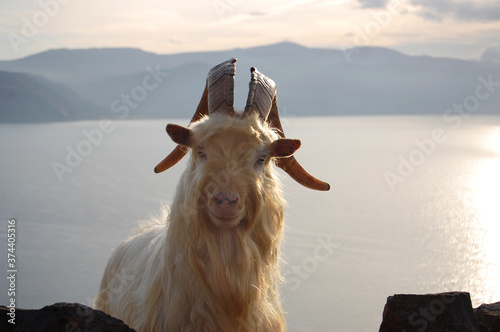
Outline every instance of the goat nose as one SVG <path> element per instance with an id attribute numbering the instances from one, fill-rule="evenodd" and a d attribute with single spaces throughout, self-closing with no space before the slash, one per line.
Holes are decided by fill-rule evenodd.
<path id="1" fill-rule="evenodd" d="M 232 192 L 220 192 L 215 195 L 214 195 L 213 199 L 217 205 L 226 206 L 233 206 L 237 203 L 239 199 L 239 195 L 237 193 L 230 191 Z"/>

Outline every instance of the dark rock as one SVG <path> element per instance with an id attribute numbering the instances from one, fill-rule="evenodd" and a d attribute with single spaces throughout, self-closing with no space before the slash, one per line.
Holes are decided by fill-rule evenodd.
<path id="1" fill-rule="evenodd" d="M 383 314 L 383 321 L 380 327 L 380 332 L 400 332 L 404 331 L 409 332 L 443 332 L 447 331 L 460 332 L 481 332 L 474 319 L 474 314 L 469 293 L 461 292 L 451 292 L 447 293 L 420 295 L 396 295 L 388 297 Z"/>
<path id="2" fill-rule="evenodd" d="M 11 331 L 16 332 L 96 332 L 106 331 L 113 332 L 129 332 L 134 330 L 130 328 L 121 321 L 103 312 L 78 303 L 56 303 L 37 310 L 20 309 L 16 308 L 15 313 L 15 324 L 8 323 L 10 310 L 5 306 L 0 306 L 0 314 L 2 318 L 0 321 L 0 331 L 5 332 Z"/>
<path id="3" fill-rule="evenodd" d="M 483 304 L 474 310 L 476 321 L 480 327 L 482 332 L 500 332 L 500 301 L 492 304 Z"/>

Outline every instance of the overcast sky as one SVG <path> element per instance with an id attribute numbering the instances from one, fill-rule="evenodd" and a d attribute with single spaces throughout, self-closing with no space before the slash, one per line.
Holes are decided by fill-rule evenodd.
<path id="1" fill-rule="evenodd" d="M 251 47 L 285 41 L 295 42 L 305 46 L 340 49 L 361 46 L 380 46 L 392 48 L 407 54 L 441 56 L 467 59 L 478 58 L 488 48 L 498 51 L 500 47 L 500 0 L 341 0 L 323 1 L 309 0 L 297 1 L 275 0 L 155 0 L 134 1 L 117 0 L 0 0 L 0 60 L 14 59 L 51 49 L 68 48 L 115 47 L 133 47 L 156 53 L 171 53 Z"/>

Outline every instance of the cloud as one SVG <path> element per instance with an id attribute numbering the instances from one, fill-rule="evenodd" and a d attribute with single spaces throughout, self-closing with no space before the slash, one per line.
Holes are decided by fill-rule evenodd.
<path id="1" fill-rule="evenodd" d="M 415 13 L 420 16 L 433 21 L 441 21 L 446 17 L 451 17 L 459 21 L 491 22 L 496 21 L 500 21 L 500 2 L 496 0 L 408 0 L 407 3 L 415 9 Z M 402 2 L 402 0 L 357 0 L 363 9 L 385 8 L 391 1 L 398 2 Z"/>
<path id="2" fill-rule="evenodd" d="M 268 14 L 262 11 L 253 11 L 248 14 L 251 16 L 264 16 Z"/>
<path id="3" fill-rule="evenodd" d="M 497 1 L 477 1 L 467 0 L 463 1 L 449 0 L 410 0 L 411 4 L 419 8 L 419 14 L 425 18 L 432 20 L 440 21 L 445 17 L 452 17 L 457 20 L 462 21 L 474 21 L 485 22 L 500 21 L 500 3 Z"/>
<path id="4" fill-rule="evenodd" d="M 384 8 L 387 4 L 390 1 L 388 0 L 358 0 L 362 8 Z"/>

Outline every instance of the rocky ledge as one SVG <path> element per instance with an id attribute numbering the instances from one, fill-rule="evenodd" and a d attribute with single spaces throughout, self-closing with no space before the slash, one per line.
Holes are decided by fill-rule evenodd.
<path id="1" fill-rule="evenodd" d="M 500 332 L 500 302 L 489 304 L 484 304 L 473 310 L 469 293 L 461 292 L 420 295 L 395 295 L 388 298 L 383 313 L 383 321 L 378 332 L 446 332 Z M 0 322 L 0 331 L 31 332 L 96 332 L 100 331 L 119 332 L 125 332 L 134 331 L 121 321 L 112 317 L 103 312 L 78 303 L 57 303 L 38 310 L 16 309 L 12 317 L 10 308 L 0 305 L 0 314 L 3 318 Z M 14 317 L 15 325 L 8 321 Z"/>
<path id="2" fill-rule="evenodd" d="M 0 315 L 3 317 L 0 320 L 0 331 L 5 332 L 99 332 L 103 331 L 110 332 L 130 332 L 134 331 L 121 321 L 103 312 L 78 303 L 56 303 L 38 310 L 18 309 L 17 307 L 13 313 L 10 308 L 4 306 L 0 306 Z"/>
<path id="3" fill-rule="evenodd" d="M 383 314 L 383 321 L 378 332 L 400 332 L 404 331 L 409 332 L 442 332 L 447 331 L 452 332 L 500 332 L 500 302 L 489 304 L 484 304 L 475 309 L 472 308 L 470 294 L 465 292 L 450 292 L 446 293 L 419 295 L 401 294 L 388 297 Z"/>

